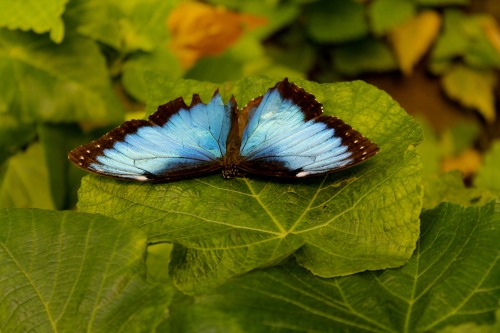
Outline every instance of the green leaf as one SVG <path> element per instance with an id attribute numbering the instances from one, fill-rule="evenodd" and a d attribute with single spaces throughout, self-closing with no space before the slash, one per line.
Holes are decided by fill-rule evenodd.
<path id="1" fill-rule="evenodd" d="M 491 70 L 479 70 L 460 65 L 455 65 L 448 73 L 442 77 L 442 84 L 446 94 L 452 99 L 456 100 L 466 107 L 477 109 L 486 120 L 491 123 L 495 120 L 496 113 L 495 108 L 495 101 L 494 90 L 498 81 L 497 75 Z"/>
<path id="2" fill-rule="evenodd" d="M 467 50 L 469 43 L 469 39 L 466 27 L 466 18 L 463 12 L 455 9 L 448 9 L 444 11 L 443 18 L 443 32 L 439 35 L 431 52 L 431 69 L 435 74 L 442 73 L 451 66 L 452 59 L 455 57 L 464 56 Z"/>
<path id="3" fill-rule="evenodd" d="M 479 325 L 475 323 L 471 322 L 462 324 L 455 326 L 448 326 L 438 332 L 441 333 L 496 333 L 500 331 L 500 316 L 500 310 L 497 310 L 496 315 L 497 321 L 492 325 L 485 324 L 483 325 Z"/>
<path id="4" fill-rule="evenodd" d="M 165 308 L 173 292 L 170 287 L 145 282 L 145 269 L 146 237 L 139 231 L 113 219 L 93 214 L 21 209 L 2 209 L 0 215 L 0 273 L 3 278 L 0 287 L 0 328 L 2 332 L 142 332 L 150 332 L 166 315 Z"/>
<path id="5" fill-rule="evenodd" d="M 39 36 L 29 33 L 15 32 L 0 30 L 0 72 L 10 80 L 0 80 L 0 112 L 7 112 L 24 122 L 38 121 L 61 122 L 88 120 L 95 122 L 111 122 L 123 119 L 123 111 L 116 97 L 112 91 L 104 58 L 96 44 L 90 40 L 75 36 L 68 36 L 62 44 L 56 45 L 43 36 Z"/>
<path id="6" fill-rule="evenodd" d="M 281 64 L 289 68 L 293 68 L 298 71 L 304 73 L 309 73 L 315 64 L 316 58 L 317 57 L 315 48 L 303 31 L 303 27 L 298 24 L 294 24 L 289 26 L 286 34 L 276 36 L 274 42 L 265 45 L 265 53 L 271 57 L 272 57 L 274 63 Z"/>
<path id="7" fill-rule="evenodd" d="M 305 27 L 313 39 L 321 43 L 329 42 L 333 43 L 344 42 L 359 39 L 366 36 L 369 32 L 368 25 L 365 18 L 365 9 L 363 5 L 358 2 L 351 0 L 320 0 L 304 7 L 306 20 Z"/>
<path id="8" fill-rule="evenodd" d="M 62 42 L 64 35 L 64 24 L 61 18 L 66 4 L 69 0 L 26 0 L 22 1 L 2 1 L 0 4 L 0 27 L 6 27 L 10 29 L 32 30 L 39 34 L 44 33 L 49 31 L 51 40 L 57 43 Z"/>
<path id="9" fill-rule="evenodd" d="M 439 74 L 444 73 L 449 70 L 453 63 L 454 58 L 461 57 L 470 66 L 481 69 L 500 68 L 500 55 L 488 38 L 486 31 L 488 25 L 491 29 L 495 29 L 494 18 L 488 15 L 466 15 L 461 11 L 454 9 L 447 9 L 444 13 L 444 24 L 443 33 L 439 36 L 431 53 L 431 69 L 434 73 Z"/>
<path id="10" fill-rule="evenodd" d="M 413 251 L 417 237 L 422 196 L 420 181 L 421 166 L 419 157 L 414 147 L 421 139 L 420 129 L 408 115 L 385 93 L 361 81 L 337 84 L 320 84 L 299 80 L 295 82 L 312 93 L 324 104 L 325 113 L 338 116 L 378 144 L 382 150 L 378 156 L 358 167 L 315 179 L 291 180 L 261 179 L 257 177 L 226 180 L 217 175 L 162 184 L 133 183 L 97 177 L 84 177 L 79 194 L 79 210 L 89 212 L 97 212 L 114 217 L 138 226 L 148 234 L 150 242 L 168 241 L 176 244 L 171 265 L 173 277 L 180 288 L 188 292 L 197 292 L 222 283 L 230 277 L 244 273 L 257 267 L 273 265 L 293 253 L 301 265 L 321 276 L 334 276 L 350 274 L 355 272 L 399 266 L 407 260 Z M 178 96 L 190 97 L 193 92 L 200 93 L 205 102 L 213 93 L 214 85 L 187 80 L 168 80 L 151 76 L 147 81 L 150 85 L 150 105 L 159 105 L 159 96 L 163 95 L 162 103 Z M 219 86 L 226 100 L 234 93 L 240 106 L 266 91 L 275 81 L 261 76 Z"/>
<path id="11" fill-rule="evenodd" d="M 500 175 L 499 171 L 500 161 L 500 142 L 496 141 L 491 148 L 490 151 L 485 154 L 484 159 L 483 166 L 480 168 L 475 180 L 474 183 L 477 186 L 484 189 L 490 189 L 500 193 Z"/>
<path id="12" fill-rule="evenodd" d="M 463 207 L 447 203 L 422 214 L 421 235 L 417 248 L 409 262 L 401 268 L 358 274 L 347 277 L 324 279 L 314 276 L 292 262 L 279 267 L 249 273 L 222 286 L 215 295 L 196 299 L 193 309 L 194 313 L 203 312 L 196 307 L 204 306 L 205 312 L 220 313 L 234 319 L 247 332 L 434 332 L 451 325 L 458 325 L 471 322 L 484 326 L 493 324 L 500 294 L 500 267 L 499 262 L 500 214 L 494 202 L 482 207 Z M 177 322 L 179 332 L 185 327 L 204 327 L 210 320 L 192 315 L 185 316 L 184 327 Z M 178 319 L 172 311 L 172 322 Z"/>
<path id="13" fill-rule="evenodd" d="M 483 14 L 485 15 L 478 15 L 472 16 L 469 20 L 470 24 L 473 28 L 471 32 L 471 43 L 468 51 L 464 58 L 465 62 L 471 66 L 482 69 L 488 69 L 492 68 L 500 69 L 500 51 L 495 48 L 487 35 L 486 31 L 489 25 L 491 29 L 496 29 L 496 37 L 499 33 L 494 16 Z"/>
<path id="14" fill-rule="evenodd" d="M 417 148 L 422 155 L 423 167 L 423 176 L 424 180 L 434 180 L 441 172 L 443 167 L 442 163 L 443 161 L 457 156 L 472 148 L 479 135 L 481 130 L 477 123 L 470 122 L 458 122 L 445 130 L 441 130 L 437 133 L 424 121 L 418 121 L 423 128 L 424 140 Z"/>
<path id="15" fill-rule="evenodd" d="M 169 12 L 178 1 L 145 0 L 112 0 L 108 1 L 90 0 L 74 0 L 69 3 L 67 11 L 67 20 L 73 25 L 79 33 L 106 44 L 126 53 L 137 50 L 150 51 L 154 50 L 157 46 L 166 42 L 167 34 L 166 20 Z"/>
<path id="16" fill-rule="evenodd" d="M 144 102 L 147 96 L 145 80 L 144 76 L 146 72 L 154 72 L 158 74 L 161 73 L 166 77 L 173 79 L 179 78 L 184 74 L 179 61 L 172 53 L 161 47 L 150 53 L 143 53 L 135 55 L 125 62 L 122 69 L 122 82 L 125 89 L 129 94 L 139 101 Z"/>
<path id="17" fill-rule="evenodd" d="M 454 123 L 451 127 L 444 131 L 442 135 L 442 139 L 444 142 L 445 149 L 445 153 L 449 155 L 457 155 L 462 152 L 466 149 L 472 147 L 474 143 L 478 138 L 481 132 L 481 128 L 479 127 L 478 123 L 469 121 L 468 122 L 464 121 L 465 122 L 458 122 Z"/>
<path id="18" fill-rule="evenodd" d="M 166 284 L 171 284 L 172 282 L 168 273 L 168 267 L 170 260 L 173 244 L 167 243 L 159 243 L 148 246 L 147 251 L 147 278 L 149 282 L 156 282 Z"/>
<path id="19" fill-rule="evenodd" d="M 423 134 L 423 141 L 417 148 L 422 157 L 423 167 L 423 173 L 422 171 L 423 179 L 425 180 L 433 177 L 440 173 L 440 165 L 443 153 L 442 152 L 441 143 L 439 140 L 437 135 L 427 122 L 419 118 L 418 122 L 422 128 Z"/>
<path id="20" fill-rule="evenodd" d="M 83 133 L 79 126 L 75 124 L 51 124 L 46 123 L 39 124 L 37 129 L 40 141 L 44 148 L 45 159 L 48 171 L 48 178 L 50 185 L 50 190 L 56 209 L 61 210 L 75 208 L 77 200 L 77 193 L 81 180 L 85 173 L 84 171 L 72 165 L 67 158 L 68 152 L 76 147 L 94 139 L 105 133 L 101 130 L 88 133 Z"/>
<path id="21" fill-rule="evenodd" d="M 385 72 L 399 69 L 399 67 L 394 55 L 389 47 L 381 40 L 373 38 L 368 38 L 353 42 L 338 47 L 335 51 L 334 56 L 334 62 L 335 66 L 341 73 L 352 76 L 358 75 L 365 72 Z"/>
<path id="22" fill-rule="evenodd" d="M 35 125 L 31 124 L 23 123 L 14 117 L 8 114 L 0 114 L 0 164 L 4 162 L 7 158 L 17 152 L 21 148 L 27 145 L 34 140 L 36 133 Z"/>
<path id="23" fill-rule="evenodd" d="M 416 0 L 416 3 L 420 5 L 427 6 L 444 6 L 463 5 L 468 5 L 470 4 L 470 0 Z"/>
<path id="24" fill-rule="evenodd" d="M 231 80 L 236 80 L 244 76 L 243 73 L 243 69 L 244 63 L 227 53 L 218 56 L 201 58 L 187 71 L 184 77 L 187 79 L 192 79 L 220 83 Z"/>
<path id="25" fill-rule="evenodd" d="M 400 24 L 413 17 L 416 13 L 416 6 L 414 2 L 410 0 L 375 0 L 370 4 L 368 12 L 373 32 L 379 36 L 383 35 Z"/>
<path id="26" fill-rule="evenodd" d="M 32 143 L 24 153 L 22 151 L 11 157 L 0 167 L 0 208 L 10 207 L 31 208 L 39 208 L 54 209 L 54 204 L 51 196 L 48 176 L 48 172 L 42 146 L 38 143 Z"/>
<path id="27" fill-rule="evenodd" d="M 423 209 L 430 209 L 434 208 L 443 202 L 449 202 L 459 204 L 463 206 L 483 206 L 487 203 L 492 201 L 497 195 L 482 188 L 466 188 L 463 179 L 463 175 L 458 171 L 453 171 L 448 173 L 430 178 L 424 181 L 424 200 Z"/>
<path id="28" fill-rule="evenodd" d="M 287 27 L 294 21 L 296 20 L 300 13 L 300 8 L 298 5 L 291 2 L 287 2 L 272 0 L 268 1 L 256 0 L 237 1 L 231 0 L 208 0 L 211 4 L 223 6 L 230 8 L 232 10 L 245 14 L 249 14 L 261 17 L 267 19 L 267 23 L 258 27 L 253 30 L 246 33 L 248 35 L 258 38 L 260 41 L 270 37 L 279 30 Z"/>
<path id="29" fill-rule="evenodd" d="M 235 80 L 252 75 L 265 75 L 269 77 L 274 77 L 280 80 L 286 77 L 295 78 L 304 77 L 303 73 L 293 69 L 293 66 L 289 67 L 277 63 L 267 55 L 263 47 L 259 41 L 253 37 L 245 36 L 238 40 L 238 42 L 221 55 L 212 57 L 204 57 L 197 61 L 194 66 L 187 71 L 183 78 L 204 81 L 204 80 L 217 83 L 221 83 L 225 81 Z"/>

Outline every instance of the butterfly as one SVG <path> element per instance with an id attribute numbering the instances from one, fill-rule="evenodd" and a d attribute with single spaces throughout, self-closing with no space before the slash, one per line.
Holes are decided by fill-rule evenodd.
<path id="1" fill-rule="evenodd" d="M 265 94 L 250 101 L 239 114 L 234 95 L 225 105 L 217 89 L 208 104 L 203 103 L 198 94 L 194 94 L 190 106 L 180 97 L 160 106 L 147 120 L 135 120 L 127 121 L 98 139 L 74 149 L 68 154 L 69 160 L 82 169 L 101 175 L 124 179 L 147 182 L 169 181 L 211 173 L 220 169 L 224 178 L 240 177 L 250 174 L 292 178 L 324 175 L 356 165 L 375 155 L 379 150 L 378 146 L 337 117 L 322 115 L 323 107 L 312 94 L 285 79 L 268 90 Z"/>

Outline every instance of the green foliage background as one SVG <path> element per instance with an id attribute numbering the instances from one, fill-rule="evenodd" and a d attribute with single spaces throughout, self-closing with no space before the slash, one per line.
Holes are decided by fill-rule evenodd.
<path id="1" fill-rule="evenodd" d="M 167 26 L 167 18 L 183 1 L 138 0 L 116 1 L 78 0 L 0 1 L 0 292 L 0 332 L 201 332 L 454 332 L 472 329 L 481 333 L 498 331 L 500 269 L 499 265 L 500 179 L 495 86 L 500 65 L 500 55 L 484 30 L 498 13 L 471 12 L 468 0 L 388 0 L 356 1 L 332 0 L 248 1 L 214 0 L 207 3 L 247 15 L 266 17 L 267 24 L 245 32 L 220 55 L 202 57 L 187 69 L 170 46 L 175 37 Z M 187 103 L 195 92 L 206 101 L 218 87 L 225 101 L 233 94 L 240 107 L 286 76 L 316 96 L 327 114 L 338 116 L 378 144 L 382 150 L 376 157 L 357 167 L 315 179 L 288 181 L 253 178 L 224 180 L 219 174 L 165 184 L 131 183 L 90 175 L 70 165 L 65 155 L 73 148 L 96 138 L 128 118 L 140 118 L 155 111 L 156 106 L 182 95 Z M 404 24 L 428 9 L 439 13 L 443 23 L 423 63 L 426 71 L 438 77 L 447 96 L 476 111 L 477 123 L 453 126 L 438 135 L 426 124 L 418 124 L 386 93 L 362 81 L 326 83 L 373 73 L 393 73 L 401 68 L 389 37 Z M 461 173 L 441 173 L 439 161 L 479 145 L 485 149 L 483 165 L 464 183 Z"/>

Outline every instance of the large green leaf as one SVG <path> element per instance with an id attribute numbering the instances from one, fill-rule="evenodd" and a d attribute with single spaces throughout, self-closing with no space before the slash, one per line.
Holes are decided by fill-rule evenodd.
<path id="1" fill-rule="evenodd" d="M 172 272 L 177 284 L 185 291 L 199 291 L 221 283 L 231 276 L 241 274 L 257 267 L 271 265 L 280 261 L 293 253 L 301 265 L 319 275 L 328 277 L 349 274 L 365 270 L 399 266 L 407 260 L 413 251 L 418 234 L 422 194 L 420 183 L 421 162 L 414 147 L 421 139 L 420 129 L 408 115 L 385 93 L 361 81 L 341 84 L 319 84 L 300 80 L 296 82 L 312 93 L 324 104 L 325 113 L 338 116 L 377 143 L 381 150 L 378 156 L 358 167 L 324 177 L 288 181 L 255 177 L 226 180 L 217 175 L 163 184 L 148 184 L 120 181 L 94 176 L 84 177 L 79 195 L 79 209 L 88 212 L 97 212 L 115 217 L 140 227 L 148 234 L 150 242 L 170 241 L 176 243 L 173 255 Z M 157 105 L 180 95 L 188 98 L 196 91 L 205 99 L 213 93 L 214 85 L 187 80 L 169 80 L 152 76 L 147 81 L 150 85 L 150 105 Z M 221 93 L 227 98 L 233 92 L 240 106 L 262 93 L 276 82 L 268 78 L 255 77 L 220 86 Z"/>
<path id="2" fill-rule="evenodd" d="M 222 326 L 218 320 L 223 319 L 227 326 L 238 327 L 244 332 L 435 332 L 448 326 L 472 322 L 487 328 L 495 319 L 495 310 L 499 309 L 500 285 L 500 267 L 499 263 L 500 243 L 500 213 L 497 206 L 492 202 L 485 206 L 464 208 L 458 205 L 446 203 L 422 214 L 422 229 L 417 248 L 411 259 L 404 267 L 375 272 L 367 272 L 345 277 L 326 279 L 316 277 L 292 262 L 283 266 L 250 273 L 223 285 L 214 296 L 196 298 L 191 304 L 184 301 L 184 313 L 174 313 L 177 304 L 172 304 L 172 316 L 170 320 L 172 331 L 199 332 L 204 328 Z M 446 332 L 489 332 L 468 330 L 446 330 Z M 470 323 L 462 327 L 475 327 Z"/>
<path id="3" fill-rule="evenodd" d="M 64 34 L 64 24 L 61 18 L 63 11 L 68 0 L 24 0 L 22 1 L 0 1 L 0 27 L 5 27 L 12 29 L 32 30 L 38 33 L 50 32 L 50 38 L 55 42 L 59 43 L 63 40 Z"/>
<path id="4" fill-rule="evenodd" d="M 166 317 L 165 307 L 168 303 L 172 293 L 171 288 L 145 282 L 145 268 L 146 236 L 139 231 L 115 220 L 102 215 L 25 209 L 1 209 L 0 214 L 0 273 L 2 279 L 0 286 L 0 331 L 5 332 L 148 332 Z"/>
<path id="5" fill-rule="evenodd" d="M 32 33 L 14 32 L 0 29 L 0 72 L 5 79 L 0 80 L 0 112 L 7 112 L 16 116 L 21 121 L 30 121 L 37 120 L 53 122 L 64 122 L 86 120 L 106 122 L 122 120 L 123 111 L 111 88 L 105 60 L 98 47 L 93 41 L 76 36 L 68 36 L 62 44 L 58 45 L 53 44 L 46 36 L 38 36 Z"/>

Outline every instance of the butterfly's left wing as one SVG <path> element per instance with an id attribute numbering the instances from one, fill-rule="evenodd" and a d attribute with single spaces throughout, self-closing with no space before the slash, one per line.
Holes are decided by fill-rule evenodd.
<path id="1" fill-rule="evenodd" d="M 315 97 L 286 79 L 269 90 L 265 95 L 250 102 L 243 110 L 243 115 L 246 119 L 246 126 L 243 131 L 241 140 L 239 169 L 251 173 L 273 176 L 290 177 L 302 177 L 319 175 L 334 172 L 357 164 L 375 155 L 379 150 L 378 146 L 338 118 L 329 116 L 322 116 L 322 105 L 316 101 Z"/>
<path id="2" fill-rule="evenodd" d="M 159 107 L 147 120 L 130 120 L 96 140 L 71 151 L 68 156 L 71 162 L 85 170 L 102 175 L 139 181 L 165 181 L 189 177 L 221 169 L 226 149 L 226 143 L 231 124 L 231 119 L 236 112 L 236 103 L 233 97 L 225 106 L 218 91 L 207 105 L 203 103 L 198 95 L 193 95 L 193 100 L 190 106 L 186 105 L 181 97 Z"/>

